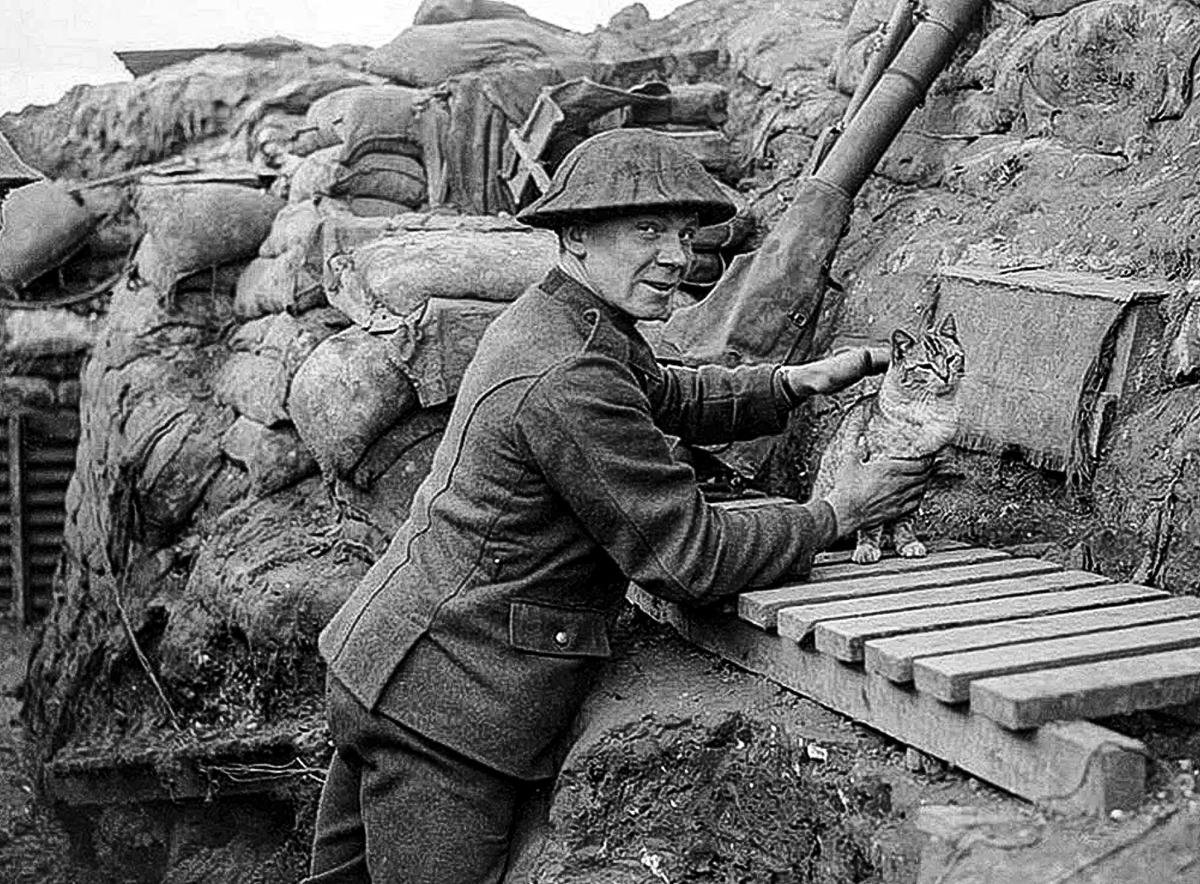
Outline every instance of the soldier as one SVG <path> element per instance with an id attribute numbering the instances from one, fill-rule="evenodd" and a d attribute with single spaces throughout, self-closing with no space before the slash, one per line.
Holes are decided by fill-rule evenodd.
<path id="1" fill-rule="evenodd" d="M 558 231 L 560 263 L 491 324 L 463 380 L 430 473 L 414 497 L 408 521 L 321 635 L 320 650 L 329 667 L 329 720 L 336 749 L 320 803 L 309 882 L 358 881 L 452 884 L 501 881 L 516 809 L 534 787 L 555 776 L 561 740 L 609 649 L 609 627 L 631 579 L 661 598 L 701 604 L 808 569 L 815 552 L 864 524 L 889 520 L 914 509 L 924 489 L 929 463 L 880 460 L 851 464 L 827 499 L 725 511 L 705 503 L 691 469 L 673 458 L 666 434 L 704 445 L 781 432 L 790 409 L 811 392 L 831 393 L 887 366 L 887 351 L 854 350 L 810 365 L 696 369 L 659 366 L 634 323 L 668 316 L 673 292 L 687 269 L 695 230 L 731 218 L 735 208 L 693 157 L 667 137 L 641 130 L 615 130 L 590 138 L 564 159 L 545 194 L 518 216 L 526 223 Z"/>

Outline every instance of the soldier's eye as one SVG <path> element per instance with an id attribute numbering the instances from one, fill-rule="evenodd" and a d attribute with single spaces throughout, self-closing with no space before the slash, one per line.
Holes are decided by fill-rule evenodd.
<path id="1" fill-rule="evenodd" d="M 693 228 L 685 228 L 680 234 L 680 241 L 686 245 L 691 245 L 695 238 L 696 234 L 696 230 Z"/>

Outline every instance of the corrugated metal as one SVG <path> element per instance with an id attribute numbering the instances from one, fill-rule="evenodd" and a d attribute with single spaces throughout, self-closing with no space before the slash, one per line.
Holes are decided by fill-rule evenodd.
<path id="1" fill-rule="evenodd" d="M 47 612 L 51 603 L 54 578 L 62 553 L 66 490 L 74 468 L 78 428 L 75 416 L 17 414 L 0 417 L 0 534 L 0 610 L 28 624 Z"/>

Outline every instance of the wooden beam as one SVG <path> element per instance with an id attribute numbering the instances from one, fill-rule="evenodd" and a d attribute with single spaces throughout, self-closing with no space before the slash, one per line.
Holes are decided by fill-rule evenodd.
<path id="1" fill-rule="evenodd" d="M 914 663 L 914 682 L 918 690 L 925 691 L 946 702 L 964 702 L 968 697 L 971 682 L 995 676 L 1054 669 L 1077 664 L 1126 658 L 1137 655 L 1200 646 L 1200 621 L 1193 619 L 1169 622 L 1037 642 L 924 658 Z"/>
<path id="2" fill-rule="evenodd" d="M 978 564 L 1012 559 L 1009 554 L 1001 551 L 981 548 L 964 548 L 939 552 L 930 552 L 927 556 L 919 558 L 907 558 L 891 556 L 871 565 L 858 564 L 848 560 L 841 563 L 831 563 L 814 567 L 809 579 L 810 583 L 863 578 L 867 576 L 918 573 L 955 565 Z"/>
<path id="3" fill-rule="evenodd" d="M 23 480 L 24 421 L 21 413 L 8 416 L 8 487 L 10 526 L 9 542 L 11 574 L 13 586 L 10 602 L 10 615 L 25 625 L 32 622 L 33 613 L 32 596 L 28 583 L 29 577 L 25 546 L 24 505 Z"/>
<path id="4" fill-rule="evenodd" d="M 1129 626 L 1161 622 L 1200 616 L 1200 599 L 1192 597 L 1174 597 L 1139 603 L 1124 604 L 1119 606 L 1039 616 L 947 629 L 936 632 L 896 636 L 869 640 L 865 648 L 866 669 L 899 683 L 912 682 L 915 660 L 930 656 L 1101 631 Z"/>
<path id="5" fill-rule="evenodd" d="M 1167 593 L 1131 584 L 1117 584 L 949 606 L 821 623 L 816 627 L 815 640 L 817 649 L 845 661 L 863 660 L 863 645 L 867 640 L 898 634 L 927 632 L 939 629 L 975 623 L 1001 621 L 1036 614 L 1044 614 L 1100 607 L 1165 597 Z"/>
<path id="6" fill-rule="evenodd" d="M 686 640 L 905 743 L 1031 801 L 1041 802 L 1056 810 L 1095 813 L 1136 806 L 1144 796 L 1146 748 L 1140 742 L 1087 722 L 1053 722 L 1031 733 L 1012 733 L 985 717 L 941 703 L 929 695 L 897 687 L 884 679 L 865 674 L 861 667 L 848 666 L 777 635 L 768 633 L 741 621 L 699 609 L 687 610 L 632 587 L 629 599 L 656 619 L 673 626 Z"/>
<path id="7" fill-rule="evenodd" d="M 738 615 L 748 622 L 765 629 L 775 629 L 778 612 L 783 608 L 905 591 L 983 582 L 989 580 L 1032 575 L 1061 570 L 1060 566 L 1046 561 L 1030 559 L 1007 559 L 999 561 L 948 567 L 933 572 L 925 571 L 916 573 L 862 577 L 854 580 L 839 580 L 788 585 L 780 588 L 744 593 L 738 597 Z"/>
<path id="8" fill-rule="evenodd" d="M 786 608 L 777 613 L 777 629 L 780 634 L 798 641 L 806 640 L 819 622 L 853 617 L 922 609 L 949 605 L 1093 586 L 1108 583 L 1108 579 L 1096 574 L 1074 570 L 967 585 L 930 589 Z"/>
<path id="9" fill-rule="evenodd" d="M 1200 648 L 1188 648 L 1128 658 L 1075 665 L 1053 670 L 987 678 L 973 683 L 970 688 L 970 702 L 973 710 L 1010 729 L 1031 728 L 1052 720 L 1109 716 L 1188 703 L 1200 699 Z"/>

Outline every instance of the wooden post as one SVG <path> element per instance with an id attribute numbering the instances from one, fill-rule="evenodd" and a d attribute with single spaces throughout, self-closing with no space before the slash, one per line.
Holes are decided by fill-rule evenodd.
<path id="1" fill-rule="evenodd" d="M 32 622 L 32 598 L 28 584 L 28 566 L 25 553 L 25 541 L 23 495 L 23 415 L 13 414 L 8 417 L 10 536 L 12 581 L 11 616 L 24 625 Z"/>

